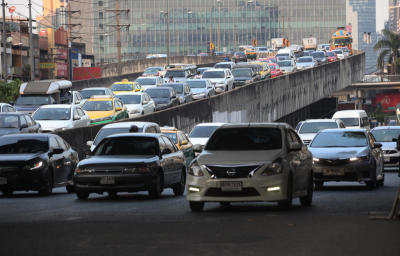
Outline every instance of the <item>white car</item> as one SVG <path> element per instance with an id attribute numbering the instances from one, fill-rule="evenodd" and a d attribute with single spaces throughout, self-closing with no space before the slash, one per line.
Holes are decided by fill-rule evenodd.
<path id="1" fill-rule="evenodd" d="M 278 61 L 277 63 L 281 70 L 285 73 L 290 73 L 296 71 L 296 66 L 295 61 L 291 60 L 285 60 L 281 61 Z"/>
<path id="2" fill-rule="evenodd" d="M 393 169 L 398 170 L 399 166 L 400 152 L 397 148 L 397 140 L 400 134 L 400 126 L 381 126 L 375 128 L 371 130 L 371 132 L 377 142 L 382 144 L 382 149 L 384 156 L 384 169 Z"/>
<path id="3" fill-rule="evenodd" d="M 311 56 L 307 56 L 305 57 L 301 57 L 297 60 L 296 64 L 296 68 L 299 70 L 310 68 L 313 68 L 317 66 L 318 64 L 318 62 Z"/>
<path id="4" fill-rule="evenodd" d="M 216 92 L 216 93 L 220 93 L 228 91 L 233 89 L 234 78 L 230 70 L 228 69 L 208 69 L 203 73 L 202 78 L 203 79 L 208 79 L 214 85 Z"/>
<path id="5" fill-rule="evenodd" d="M 186 181 L 188 191 L 187 198 L 192 211 L 202 211 L 205 202 L 218 202 L 225 206 L 232 202 L 278 202 L 279 206 L 286 209 L 291 207 L 293 198 L 299 197 L 302 206 L 310 206 L 312 202 L 313 190 L 312 155 L 293 129 L 288 124 L 273 123 L 246 124 L 226 124 L 216 130 L 207 143 L 203 152 L 190 164 Z"/>
<path id="6" fill-rule="evenodd" d="M 221 126 L 225 124 L 223 123 L 203 123 L 196 125 L 192 130 L 188 136 L 193 145 L 198 145 L 200 146 L 199 150 L 200 150 L 204 147 L 207 142 L 209 138 L 216 129 Z"/>
<path id="7" fill-rule="evenodd" d="M 70 105 L 56 104 L 54 105 L 46 105 L 42 106 L 35 111 L 32 115 L 34 120 L 41 125 L 43 132 L 53 132 L 68 129 L 82 127 L 86 127 L 90 125 L 90 119 L 86 112 L 82 110 L 80 106 L 74 105 Z"/>
<path id="8" fill-rule="evenodd" d="M 16 109 L 14 107 L 7 103 L 0 103 L 0 112 L 16 112 Z"/>
<path id="9" fill-rule="evenodd" d="M 336 119 L 309 119 L 311 120 L 302 121 L 298 128 L 296 130 L 302 140 L 304 144 L 308 146 L 320 130 L 335 128 L 345 128 L 343 121 Z"/>
<path id="10" fill-rule="evenodd" d="M 120 99 L 126 107 L 129 115 L 129 118 L 133 118 L 138 116 L 147 114 L 152 113 L 155 111 L 156 106 L 154 102 L 148 94 L 144 92 L 136 92 L 134 93 L 122 93 L 115 96 L 116 97 Z"/>
<path id="11" fill-rule="evenodd" d="M 113 92 L 110 88 L 100 87 L 93 87 L 91 88 L 86 88 L 81 90 L 80 93 L 83 99 L 82 100 L 81 105 L 83 106 L 84 103 L 93 96 L 98 95 L 102 95 L 115 97 Z"/>
<path id="12" fill-rule="evenodd" d="M 345 58 L 345 54 L 344 54 L 343 50 L 337 49 L 332 51 L 337 55 L 338 59 L 342 60 L 343 59 Z"/>
<path id="13" fill-rule="evenodd" d="M 135 84 L 136 83 L 140 84 L 143 89 L 145 90 L 148 88 L 160 87 L 163 83 L 163 81 L 161 77 L 155 76 L 153 77 L 139 77 L 135 80 Z"/>

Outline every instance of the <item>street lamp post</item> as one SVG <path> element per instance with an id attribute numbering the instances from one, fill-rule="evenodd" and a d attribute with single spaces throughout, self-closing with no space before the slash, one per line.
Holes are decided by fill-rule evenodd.
<path id="1" fill-rule="evenodd" d="M 170 63 L 170 39 L 169 22 L 169 0 L 166 1 L 167 8 L 166 12 L 162 11 L 159 12 L 165 15 L 163 16 L 166 17 L 167 21 L 167 52 L 167 65 L 171 64 Z"/>

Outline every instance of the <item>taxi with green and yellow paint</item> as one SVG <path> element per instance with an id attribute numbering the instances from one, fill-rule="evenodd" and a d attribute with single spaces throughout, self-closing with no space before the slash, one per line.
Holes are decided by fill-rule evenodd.
<path id="1" fill-rule="evenodd" d="M 124 106 L 121 100 L 117 98 L 110 96 L 93 96 L 86 101 L 82 108 L 82 109 L 86 111 L 89 116 L 91 120 L 91 124 L 102 124 L 111 122 L 117 120 L 121 120 L 129 117 L 126 106 Z"/>

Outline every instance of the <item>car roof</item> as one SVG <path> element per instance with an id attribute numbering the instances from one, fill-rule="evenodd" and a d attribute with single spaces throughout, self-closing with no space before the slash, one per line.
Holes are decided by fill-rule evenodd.
<path id="1" fill-rule="evenodd" d="M 217 123 L 201 123 L 196 125 L 195 127 L 202 126 L 221 126 L 225 124 L 226 123 L 219 123 L 215 122 Z"/>
<path id="2" fill-rule="evenodd" d="M 25 115 L 25 113 L 15 112 L 0 112 L 0 115 L 19 115 L 17 116 Z"/>
<path id="3" fill-rule="evenodd" d="M 149 122 L 142 122 L 131 121 L 127 122 L 120 122 L 108 124 L 102 127 L 101 129 L 114 128 L 129 128 L 134 125 L 138 127 L 138 128 L 142 128 L 148 125 L 153 125 L 158 126 L 158 124 L 157 123 Z"/>
<path id="4" fill-rule="evenodd" d="M 341 120 L 339 119 L 309 119 L 304 121 L 303 122 L 303 123 L 307 122 L 311 123 L 312 122 L 330 122 L 337 123 L 337 122 Z"/>
<path id="5" fill-rule="evenodd" d="M 136 81 L 138 79 L 149 79 L 147 78 L 155 79 L 158 77 L 156 76 L 142 76 L 138 77 L 134 80 Z"/>
<path id="6" fill-rule="evenodd" d="M 147 137 L 158 138 L 164 135 L 161 133 L 117 133 L 119 134 L 115 134 L 107 136 L 106 138 L 110 138 L 127 137 Z"/>
<path id="7" fill-rule="evenodd" d="M 133 92 L 128 92 L 120 93 L 114 96 L 117 97 L 122 95 L 126 96 L 124 95 L 142 95 L 146 93 L 144 92 L 135 92 L 131 91 Z"/>
<path id="8" fill-rule="evenodd" d="M 210 80 L 207 79 L 190 79 L 185 82 L 190 83 L 192 81 L 201 81 L 206 82 Z"/>
<path id="9" fill-rule="evenodd" d="M 319 131 L 322 132 L 366 132 L 367 130 L 363 128 L 335 128 L 333 129 L 326 129 Z"/>
<path id="10" fill-rule="evenodd" d="M 207 70 L 204 72 L 213 71 L 224 71 L 228 69 L 220 68 L 212 68 Z"/>
<path id="11" fill-rule="evenodd" d="M 69 108 L 74 107 L 74 105 L 62 104 L 55 104 L 51 105 L 44 105 L 39 108 L 60 108 L 58 109 L 65 108 Z"/>
<path id="12" fill-rule="evenodd" d="M 47 138 L 51 136 L 56 136 L 55 134 L 47 133 L 34 133 L 30 134 L 28 133 L 25 133 L 21 134 L 9 134 L 1 136 L 1 138 L 13 137 L 22 138 Z"/>
<path id="13" fill-rule="evenodd" d="M 109 90 L 109 88 L 103 87 L 92 87 L 88 88 L 85 88 L 80 91 L 95 90 Z"/>
<path id="14" fill-rule="evenodd" d="M 228 128 L 245 128 L 249 127 L 253 128 L 257 127 L 262 128 L 292 128 L 289 124 L 285 123 L 265 122 L 267 123 L 239 123 L 227 124 L 223 124 L 221 127 L 221 129 Z"/>
<path id="15" fill-rule="evenodd" d="M 162 87 L 155 87 L 147 88 L 146 91 L 153 90 L 173 90 L 173 88 L 165 86 L 160 86 Z"/>
<path id="16" fill-rule="evenodd" d="M 374 128 L 370 131 L 379 130 L 399 130 L 400 128 L 400 126 L 379 126 Z"/>
<path id="17" fill-rule="evenodd" d="M 228 64 L 235 65 L 235 63 L 233 62 L 219 62 L 214 65 L 221 64 Z"/>

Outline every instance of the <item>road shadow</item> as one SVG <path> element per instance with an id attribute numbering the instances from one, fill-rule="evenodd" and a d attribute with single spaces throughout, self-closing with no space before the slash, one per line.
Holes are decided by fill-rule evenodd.
<path id="1" fill-rule="evenodd" d="M 69 194 L 66 192 L 62 192 L 56 191 L 58 192 L 54 192 L 50 195 L 44 195 L 46 196 L 41 195 L 40 196 L 38 192 L 18 192 L 14 193 L 11 195 L 7 196 L 3 194 L 0 195 L 0 198 L 4 199 L 8 199 L 15 198 L 13 199 L 24 198 L 46 198 L 58 196 L 65 195 Z"/>
<path id="2" fill-rule="evenodd" d="M 253 213 L 266 214 L 264 213 L 279 214 L 286 213 L 290 214 L 304 212 L 308 212 L 313 210 L 313 206 L 307 207 L 302 207 L 299 203 L 298 205 L 295 199 L 294 200 L 293 205 L 290 209 L 286 210 L 281 209 L 276 203 L 265 202 L 265 203 L 260 202 L 254 203 L 233 203 L 229 206 L 220 206 L 219 203 L 206 203 L 205 207 L 206 208 L 202 211 L 208 214 L 218 214 L 224 213 L 234 214 L 249 213 Z"/>
<path id="3" fill-rule="evenodd" d="M 132 193 L 121 193 L 114 196 L 111 196 L 106 193 L 102 194 L 104 195 L 95 194 L 91 194 L 88 199 L 84 200 L 81 200 L 77 198 L 76 199 L 77 202 L 102 202 L 106 203 L 113 202 L 135 202 L 133 201 L 140 202 L 145 201 L 154 202 L 173 198 L 177 198 L 173 195 L 164 195 L 164 194 L 159 198 L 154 199 L 152 198 L 147 194 L 141 193 L 142 194 Z"/>

